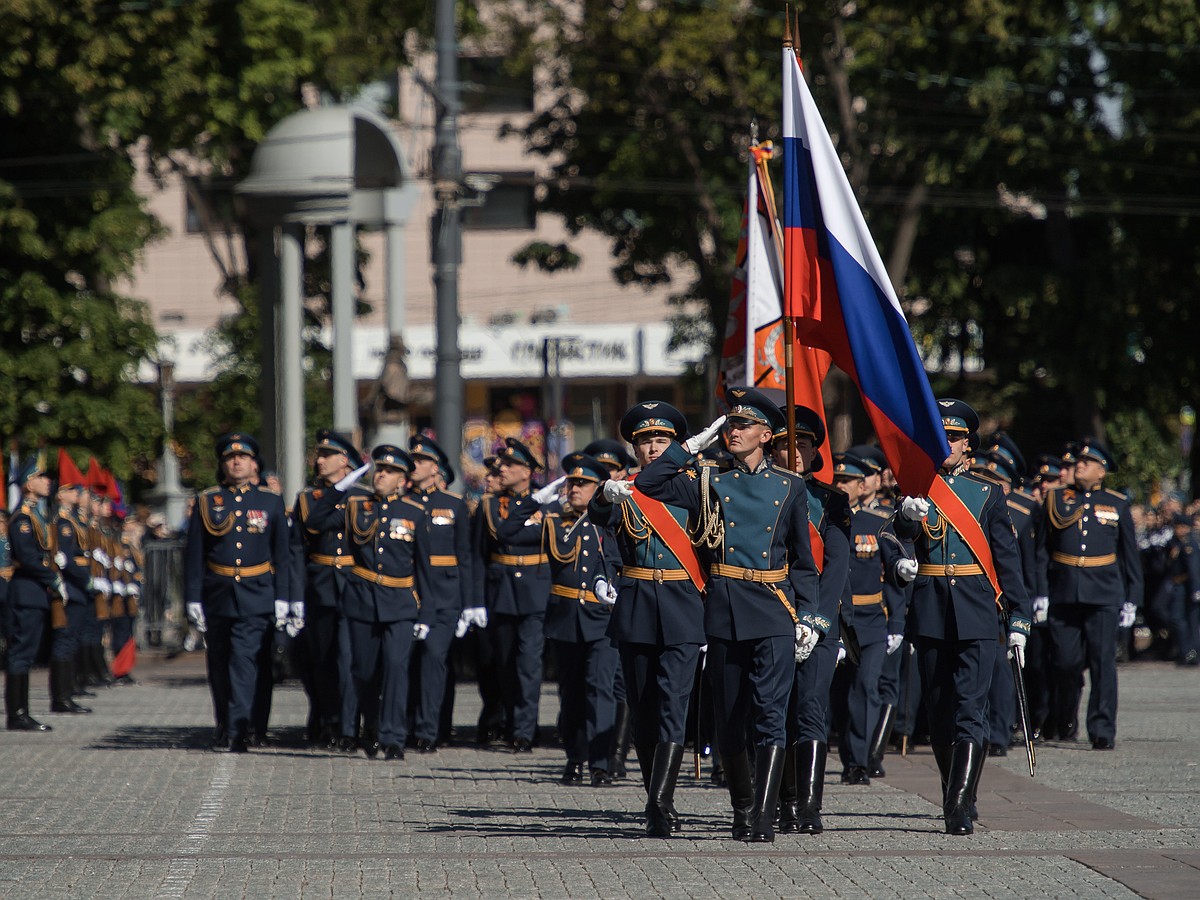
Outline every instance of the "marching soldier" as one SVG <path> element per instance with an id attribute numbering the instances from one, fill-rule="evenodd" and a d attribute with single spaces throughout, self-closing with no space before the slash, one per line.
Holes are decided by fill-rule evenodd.
<path id="1" fill-rule="evenodd" d="M 50 481 L 43 452 L 24 463 L 18 473 L 17 481 L 22 493 L 22 501 L 10 524 L 10 537 L 14 570 L 9 589 L 10 617 L 5 699 L 8 730 L 45 732 L 52 730 L 51 726 L 41 724 L 29 715 L 29 675 L 46 628 L 52 599 L 62 603 L 67 600 L 67 589 L 55 566 L 55 530 L 48 518 L 46 506 L 50 492 Z"/>
<path id="2" fill-rule="evenodd" d="M 561 783 L 582 784 L 585 763 L 592 788 L 612 785 L 609 769 L 612 734 L 616 713 L 614 684 L 618 662 L 617 648 L 608 634 L 612 605 L 616 601 L 615 574 L 619 559 L 611 532 L 584 516 L 599 484 L 609 479 L 607 467 L 583 453 L 570 453 L 562 461 L 567 487 L 566 500 L 561 512 L 547 513 L 543 520 L 544 542 L 549 554 L 552 577 L 544 631 L 556 653 L 561 707 L 559 729 L 568 758 Z"/>
<path id="3" fill-rule="evenodd" d="M 829 630 L 805 661 L 796 665 L 790 698 L 787 725 L 788 745 L 780 791 L 779 831 L 786 833 L 820 834 L 823 830 L 821 814 L 828 745 L 829 693 L 838 659 L 840 606 L 849 568 L 849 509 L 845 493 L 818 481 L 813 475 L 826 434 L 820 415 L 806 406 L 795 406 L 794 411 L 797 456 L 800 473 L 804 474 L 808 492 L 809 529 L 814 561 L 819 572 L 819 599 L 816 612 L 830 622 Z M 785 421 L 774 433 L 774 461 L 781 468 L 788 468 L 788 434 Z"/>
<path id="4" fill-rule="evenodd" d="M 787 706 L 795 671 L 794 660 L 805 660 L 832 623 L 818 613 L 818 573 L 814 563 L 809 530 L 807 489 L 802 478 L 773 465 L 766 455 L 783 417 L 774 402 L 752 387 L 729 387 L 725 396 L 731 410 L 724 422 L 727 446 L 735 461 L 729 470 L 714 474 L 689 456 L 713 441 L 723 420 L 713 423 L 688 450 L 674 442 L 639 474 L 638 485 L 647 496 L 687 509 L 697 523 L 697 540 L 712 552 L 704 621 L 709 645 L 708 674 L 720 722 L 717 740 L 733 806 L 733 838 L 755 842 L 772 842 L 785 753 Z M 756 766 L 752 777 L 747 745 L 748 726 L 753 733 Z"/>
<path id="5" fill-rule="evenodd" d="M 645 834 L 654 837 L 667 837 L 682 828 L 672 800 L 684 749 L 687 713 L 701 646 L 705 643 L 704 610 L 701 595 L 705 577 L 687 532 L 688 516 L 686 509 L 653 500 L 625 480 L 610 479 L 592 498 L 588 515 L 592 521 L 615 532 L 621 565 L 608 635 L 617 641 L 632 720 L 633 739 L 647 795 Z M 633 446 L 637 464 L 644 468 L 660 456 L 674 441 L 688 438 L 684 415 L 666 402 L 644 401 L 627 410 L 620 423 L 621 437 Z"/>
<path id="6" fill-rule="evenodd" d="M 351 537 L 350 552 L 354 560 L 343 594 L 342 605 L 350 637 L 351 667 L 363 722 L 362 746 L 369 759 L 382 752 L 385 760 L 404 760 L 407 734 L 408 668 L 413 642 L 426 640 L 435 615 L 434 603 L 426 601 L 437 593 L 431 584 L 427 550 L 428 532 L 427 514 L 421 503 L 405 495 L 405 485 L 414 465 L 407 452 L 385 443 L 371 452 L 375 468 L 372 478 L 373 495 L 346 495 L 342 493 L 367 467 L 358 469 L 321 498 L 310 514 L 314 526 L 322 529 L 340 524 Z"/>
<path id="7" fill-rule="evenodd" d="M 1173 533 L 1165 548 L 1165 568 L 1162 590 L 1170 593 L 1167 608 L 1170 612 L 1177 648 L 1176 662 L 1182 666 L 1194 667 L 1200 665 L 1200 551 L 1195 538 L 1192 517 L 1184 513 L 1176 513 L 1173 519 Z"/>
<path id="8" fill-rule="evenodd" d="M 421 549 L 427 556 L 431 580 L 431 594 L 421 600 L 434 608 L 428 636 L 414 648 L 413 682 L 419 690 L 413 691 L 412 707 L 417 751 L 430 754 L 437 749 L 443 705 L 445 701 L 450 648 L 463 610 L 474 605 L 471 592 L 474 581 L 472 575 L 470 516 L 462 497 L 444 489 L 454 478 L 447 455 L 431 438 L 419 435 L 409 439 L 409 454 L 414 465 L 411 475 L 412 499 L 423 506 L 427 515 L 427 541 Z"/>
<path id="9" fill-rule="evenodd" d="M 472 511 L 471 527 L 472 543 L 472 589 L 469 604 L 462 612 L 455 632 L 468 640 L 468 652 L 473 651 L 478 687 L 482 703 L 476 731 L 477 741 L 481 746 L 489 746 L 493 741 L 511 737 L 512 725 L 510 711 L 506 709 L 498 662 L 501 656 L 497 632 L 487 629 L 488 617 L 486 581 L 487 563 L 484 544 L 489 531 L 489 498 L 498 498 L 503 493 L 498 456 L 486 456 L 483 461 L 485 472 L 482 495 Z M 498 501 L 491 509 L 491 515 L 496 516 L 500 505 Z"/>
<path id="10" fill-rule="evenodd" d="M 973 834 L 974 804 L 988 736 L 987 701 L 1002 618 L 1007 618 L 1007 643 L 1020 663 L 1029 628 L 1029 605 L 1011 521 L 1001 491 L 966 474 L 969 437 L 978 430 L 978 414 L 966 403 L 950 398 L 937 400 L 951 451 L 930 489 L 931 497 L 904 497 L 894 526 L 900 538 L 914 542 L 918 565 L 909 607 L 909 633 L 914 636 L 919 675 L 929 715 L 931 745 L 942 777 L 945 827 L 947 834 Z"/>
<path id="11" fill-rule="evenodd" d="M 1055 694 L 1050 726 L 1058 738 L 1074 740 L 1083 668 L 1088 667 L 1091 687 L 1087 711 L 1087 730 L 1094 750 L 1114 749 L 1117 704 L 1116 633 L 1119 619 L 1125 628 L 1132 624 L 1143 593 L 1143 574 L 1129 503 L 1123 495 L 1103 487 L 1103 477 L 1117 469 L 1116 458 L 1097 441 L 1085 441 L 1075 455 L 1071 486 L 1052 490 L 1045 499 L 1041 547 L 1048 561 L 1049 631 L 1054 653 Z"/>
<path id="12" fill-rule="evenodd" d="M 844 769 L 841 782 L 853 785 L 869 785 L 873 765 L 881 769 L 881 761 L 872 759 L 872 743 L 881 715 L 880 678 L 886 658 L 894 656 L 903 644 L 906 607 L 905 587 L 916 575 L 916 563 L 907 557 L 891 525 L 892 517 L 885 507 L 863 508 L 860 504 L 860 491 L 867 474 L 866 462 L 848 453 L 835 455 L 834 484 L 847 494 L 851 509 L 849 577 L 843 603 L 844 627 L 853 629 L 859 652 L 848 687 L 847 705 L 848 713 L 840 750 Z"/>
<path id="13" fill-rule="evenodd" d="M 343 520 L 321 530 L 310 521 L 311 509 L 343 478 L 364 464 L 362 455 L 347 436 L 323 429 L 316 434 L 315 473 L 317 483 L 300 491 L 294 504 L 291 536 L 293 571 L 293 604 L 288 607 L 293 619 L 305 625 L 298 635 L 302 659 L 300 678 L 310 701 L 306 736 L 309 741 L 349 752 L 356 749 L 358 708 L 350 666 L 349 637 L 341 606 L 341 598 L 353 561 Z M 370 493 L 356 484 L 339 498 L 343 510 L 346 497 Z"/>
<path id="14" fill-rule="evenodd" d="M 483 497 L 476 545 L 487 601 L 487 624 L 505 706 L 511 726 L 513 752 L 530 752 L 536 733 L 544 640 L 544 617 L 549 596 L 550 578 L 548 559 L 541 546 L 541 508 L 529 491 L 533 472 L 544 468 L 528 448 L 516 438 L 508 438 L 498 455 L 500 494 Z"/>
<path id="15" fill-rule="evenodd" d="M 216 727 L 213 750 L 244 753 L 248 750 L 256 685 L 261 671 L 270 664 L 273 629 L 289 619 L 289 532 L 282 498 L 253 484 L 259 451 L 256 441 L 244 433 L 230 433 L 218 439 L 215 446 L 220 484 L 199 494 L 191 513 L 185 551 L 184 593 L 188 616 L 207 637 L 207 663 Z"/>

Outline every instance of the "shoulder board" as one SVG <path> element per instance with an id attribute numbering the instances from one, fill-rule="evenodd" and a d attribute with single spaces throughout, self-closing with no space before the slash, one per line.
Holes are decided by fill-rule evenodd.
<path id="1" fill-rule="evenodd" d="M 1011 491 L 1012 495 L 1020 498 L 1028 502 L 1037 503 L 1037 498 L 1031 493 L 1024 488 L 1015 488 Z"/>
<path id="2" fill-rule="evenodd" d="M 1128 502 L 1128 499 L 1125 494 L 1115 490 L 1107 488 L 1102 488 L 1100 492 L 1116 500 L 1124 502 Z"/>
<path id="3" fill-rule="evenodd" d="M 445 490 L 439 490 L 439 493 L 459 500 L 463 500 L 463 495 L 460 493 L 453 492 Z"/>
<path id="4" fill-rule="evenodd" d="M 1029 507 L 1022 503 L 1009 499 L 1007 503 L 1008 508 L 1027 516 L 1032 515 L 1032 511 Z"/>
<path id="5" fill-rule="evenodd" d="M 891 513 L 877 508 L 860 508 L 859 512 L 862 513 L 871 515 L 881 519 L 886 520 L 891 517 Z"/>
<path id="6" fill-rule="evenodd" d="M 404 496 L 400 498 L 402 502 L 409 504 L 424 512 L 426 507 L 418 501 L 408 496 Z"/>
<path id="7" fill-rule="evenodd" d="M 220 485 L 216 485 L 209 488 L 201 492 L 201 496 L 210 496 L 221 492 L 223 489 Z"/>
<path id="8" fill-rule="evenodd" d="M 827 498 L 844 492 L 832 486 L 816 480 L 804 479 L 807 489 L 810 494 Z"/>

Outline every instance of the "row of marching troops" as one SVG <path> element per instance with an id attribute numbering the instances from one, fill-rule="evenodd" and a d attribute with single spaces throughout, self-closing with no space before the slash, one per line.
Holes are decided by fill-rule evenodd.
<path id="1" fill-rule="evenodd" d="M 258 449 L 247 434 L 226 435 L 216 443 L 222 483 L 199 496 L 190 521 L 185 580 L 190 617 L 208 633 L 208 664 L 217 722 L 217 748 L 242 751 L 265 736 L 271 698 L 267 664 L 273 627 L 301 638 L 312 741 L 400 760 L 410 740 L 425 753 L 436 749 L 452 638 L 473 633 L 481 696 L 480 739 L 503 737 L 518 754 L 533 747 L 547 639 L 557 665 L 561 703 L 558 731 L 567 755 L 562 781 L 604 786 L 620 775 L 629 734 L 647 793 L 645 834 L 667 838 L 684 827 L 673 798 L 687 739 L 689 708 L 711 724 L 738 840 L 771 841 L 780 832 L 819 833 L 836 672 L 846 658 L 839 749 L 846 784 L 878 778 L 899 695 L 920 696 L 942 783 L 946 832 L 971 834 L 982 767 L 989 747 L 1007 749 L 1012 732 L 1015 679 L 1027 662 L 1041 680 L 1029 693 L 1036 723 L 1026 735 L 1074 739 L 1084 669 L 1092 681 L 1085 728 L 1096 750 L 1115 747 L 1117 627 L 1133 617 L 1141 596 L 1141 574 L 1128 501 L 1102 484 L 1117 462 L 1098 441 L 1084 441 L 1068 463 L 1046 460 L 1032 493 L 1021 488 L 1024 459 L 1005 434 L 980 445 L 978 414 L 962 400 L 938 400 L 950 451 L 927 495 L 885 500 L 878 488 L 887 462 L 869 446 L 833 455 L 833 485 L 812 478 L 827 435 L 817 413 L 798 406 L 790 433 L 776 395 L 735 386 L 724 395 L 730 412 L 694 436 L 680 411 L 665 402 L 639 402 L 620 421 L 621 442 L 599 441 L 562 459 L 563 477 L 537 491 L 532 483 L 542 461 L 512 437 L 490 462 L 489 488 L 474 511 L 446 489 L 453 477 L 445 452 L 427 437 L 375 448 L 368 463 L 345 436 L 323 431 L 317 441 L 314 484 L 298 495 L 290 519 L 281 498 L 257 487 Z M 902 660 L 917 673 L 902 692 Z"/>
<path id="2" fill-rule="evenodd" d="M 48 640 L 50 713 L 88 714 L 92 712 L 76 700 L 97 696 L 89 688 L 133 681 L 129 675 L 134 651 L 134 629 L 142 587 L 141 551 L 126 539 L 120 519 L 120 492 L 114 477 L 92 458 L 84 476 L 66 451 L 59 449 L 57 471 L 48 464 L 45 450 L 31 456 L 10 477 L 20 490 L 20 505 L 8 515 L 6 539 L 0 543 L 0 623 L 6 648 L 5 704 L 8 730 L 45 732 L 53 729 L 30 715 L 30 673 Z M 105 631 L 115 655 L 111 672 L 104 648 Z"/>

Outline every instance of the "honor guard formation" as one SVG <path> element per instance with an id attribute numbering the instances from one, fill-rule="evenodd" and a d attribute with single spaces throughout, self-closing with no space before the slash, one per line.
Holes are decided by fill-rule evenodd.
<path id="1" fill-rule="evenodd" d="M 426 434 L 364 454 L 343 433 L 318 432 L 311 481 L 290 504 L 266 483 L 255 438 L 231 432 L 216 441 L 217 484 L 196 496 L 187 521 L 183 580 L 187 618 L 204 639 L 215 724 L 213 749 L 241 753 L 268 742 L 276 647 L 283 642 L 308 699 L 307 742 L 328 751 L 400 762 L 408 751 L 432 754 L 451 739 L 456 657 L 476 672 L 482 704 L 475 741 L 525 754 L 535 747 L 543 673 L 557 677 L 564 787 L 607 788 L 627 778 L 632 753 L 646 794 L 644 835 L 666 838 L 688 829 L 675 791 L 687 753 L 728 791 L 730 835 L 739 841 L 774 842 L 777 833 L 820 834 L 830 747 L 848 790 L 886 777 L 886 753 L 927 741 L 941 776 L 946 833 L 972 834 L 985 760 L 1021 744 L 1033 769 L 1037 741 L 1087 739 L 1096 751 L 1116 748 L 1117 655 L 1129 646 L 1192 666 L 1200 662 L 1200 559 L 1191 516 L 1177 505 L 1150 512 L 1104 484 L 1120 461 L 1101 443 L 1088 438 L 1028 465 L 1018 445 L 1003 431 L 981 438 L 979 414 L 960 399 L 937 400 L 950 451 L 926 496 L 896 496 L 885 455 L 869 443 L 833 453 L 820 414 L 796 405 L 790 429 L 781 393 L 731 386 L 724 395 L 726 414 L 694 435 L 680 410 L 663 401 L 638 402 L 619 421 L 619 439 L 598 440 L 561 460 L 562 477 L 538 488 L 545 461 L 511 436 L 488 460 L 486 489 L 476 503 L 451 491 L 455 477 L 447 452 Z M 89 687 L 128 678 L 141 582 L 141 534 L 121 525 L 120 491 L 94 459 L 85 477 L 64 452 L 54 473 L 40 453 L 14 474 L 22 496 L 2 542 L 7 728 L 45 732 L 29 707 L 30 669 L 48 645 L 51 713 L 82 714 Z M 1079 712 L 1085 670 L 1090 691 L 1082 722 Z M 830 460 L 832 484 L 815 478 Z"/>

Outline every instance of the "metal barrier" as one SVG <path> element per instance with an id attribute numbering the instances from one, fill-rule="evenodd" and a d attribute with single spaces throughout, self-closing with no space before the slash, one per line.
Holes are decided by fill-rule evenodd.
<path id="1" fill-rule="evenodd" d="M 142 595 L 139 605 L 138 633 L 143 635 L 147 646 L 177 648 L 181 646 L 188 631 L 183 592 L 184 539 L 146 541 L 143 545 L 144 559 L 144 579 Z"/>

